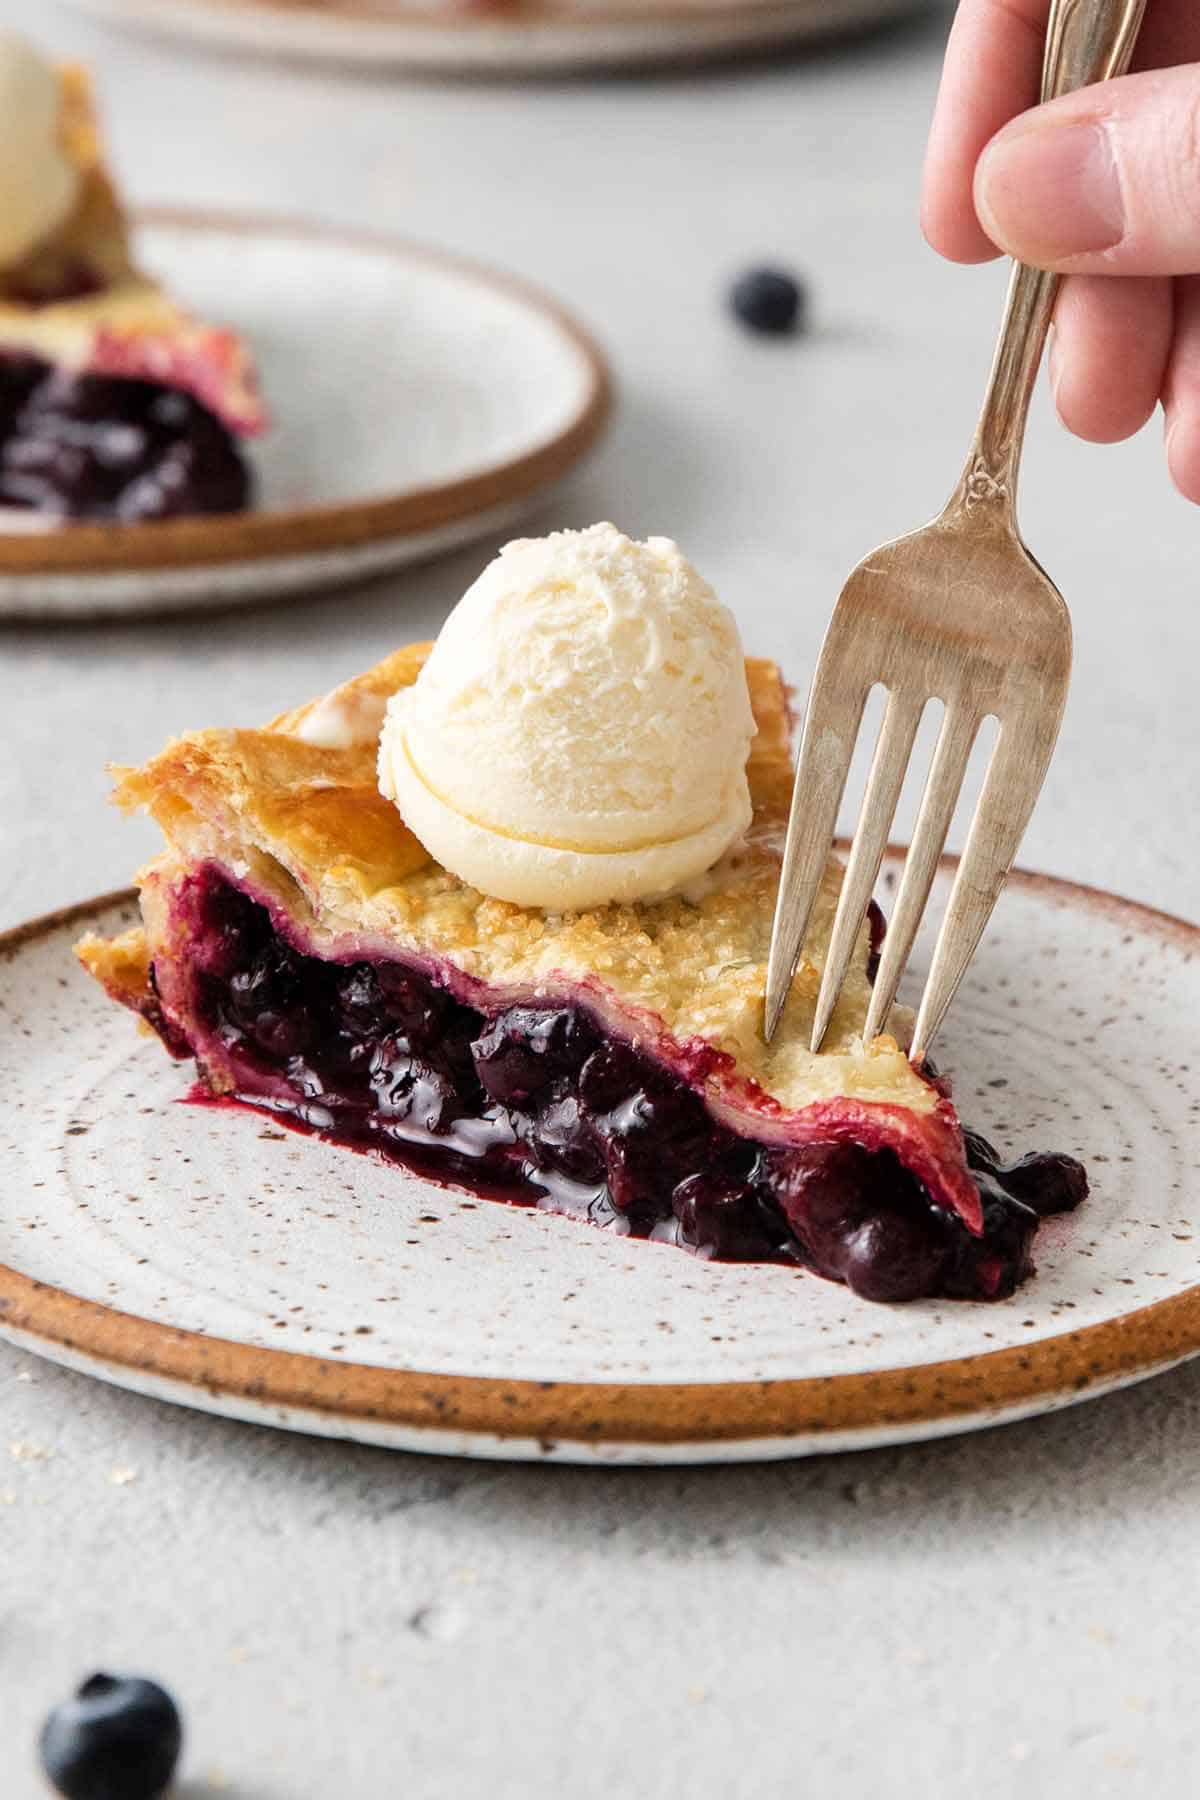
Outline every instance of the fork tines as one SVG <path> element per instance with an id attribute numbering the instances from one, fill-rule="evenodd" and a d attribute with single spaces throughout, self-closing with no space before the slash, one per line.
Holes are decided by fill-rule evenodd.
<path id="1" fill-rule="evenodd" d="M 933 884 L 975 741 L 986 717 L 997 716 L 1000 729 L 945 913 L 919 1011 L 910 1055 L 920 1062 L 967 968 L 1012 863 L 1048 766 L 1063 708 L 1048 693 L 1002 682 L 999 694 L 968 655 L 961 657 L 955 683 L 940 682 L 945 709 L 863 1029 L 867 1042 L 885 1029 Z M 836 822 L 868 696 L 877 684 L 888 688 L 886 709 L 872 759 L 858 825 L 853 838 L 820 982 L 810 1042 L 814 1053 L 821 1049 L 876 884 L 924 709 L 930 699 L 928 658 L 911 680 L 870 676 L 859 656 L 851 657 L 835 616 L 816 673 L 798 759 L 796 791 L 804 803 L 793 808 L 785 851 L 767 978 L 766 1035 L 771 1037 L 787 998 L 834 839 Z"/>

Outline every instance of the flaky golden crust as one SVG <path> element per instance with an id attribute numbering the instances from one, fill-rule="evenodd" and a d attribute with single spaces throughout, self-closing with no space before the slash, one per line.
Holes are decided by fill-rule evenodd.
<path id="1" fill-rule="evenodd" d="M 75 953 L 82 964 L 96 979 L 101 981 L 113 998 L 136 1009 L 152 990 L 150 980 L 150 956 L 145 930 L 135 926 L 113 939 L 104 939 L 93 933 L 88 933 L 75 945 Z"/>
<path id="2" fill-rule="evenodd" d="M 235 431 L 249 435 L 264 428 L 265 418 L 249 353 L 235 332 L 199 321 L 172 300 L 134 261 L 125 213 L 105 164 L 89 79 L 84 69 L 70 65 L 59 71 L 62 88 L 61 142 L 80 174 L 78 199 L 64 222 L 20 263 L 0 273 L 0 349 L 23 352 L 75 371 L 156 381 L 190 392 Z"/>
<path id="3" fill-rule="evenodd" d="M 780 1029 L 769 1047 L 761 1030 L 768 944 L 792 782 L 787 694 L 775 665 L 751 660 L 747 670 L 758 731 L 748 766 L 755 818 L 746 838 L 688 893 L 653 902 L 554 915 L 490 899 L 434 864 L 376 785 L 374 737 L 339 749 L 304 740 L 318 708 L 389 694 L 415 679 L 429 646 L 413 644 L 324 699 L 279 716 L 266 729 L 205 731 L 178 738 L 142 769 L 118 771 L 116 799 L 123 808 L 149 810 L 168 838 L 168 852 L 143 872 L 144 910 L 156 920 L 171 886 L 196 863 L 214 861 L 289 916 L 301 941 L 321 955 L 407 952 L 446 961 L 470 983 L 523 996 L 585 985 L 602 1011 L 645 1040 L 709 1046 L 730 1060 L 716 1082 L 724 1101 L 736 1107 L 750 1092 L 776 1114 L 835 1099 L 898 1106 L 923 1115 L 935 1110 L 938 1096 L 913 1070 L 893 1037 L 860 1041 L 868 998 L 868 936 L 864 929 L 823 1053 L 814 1057 L 807 1048 L 819 978 L 842 873 L 831 863 Z M 115 993 L 120 972 L 93 941 L 86 950 L 87 967 Z"/>

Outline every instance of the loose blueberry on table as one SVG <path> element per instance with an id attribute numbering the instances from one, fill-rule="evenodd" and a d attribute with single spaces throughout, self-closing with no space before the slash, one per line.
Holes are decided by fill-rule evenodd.
<path id="1" fill-rule="evenodd" d="M 787 272 L 776 268 L 762 267 L 746 271 L 733 283 L 729 298 L 731 309 L 741 323 L 756 333 L 779 336 L 793 334 L 803 329 L 807 321 L 807 294 L 802 282 Z"/>
<path id="2" fill-rule="evenodd" d="M 182 1745 L 182 1724 L 176 1704 L 162 1687 L 147 1678 L 97 1673 L 86 1679 L 72 1698 L 55 1707 L 46 1719 L 38 1741 L 42 1766 L 53 1787 L 67 1800 L 159 1800 L 171 1783 Z"/>

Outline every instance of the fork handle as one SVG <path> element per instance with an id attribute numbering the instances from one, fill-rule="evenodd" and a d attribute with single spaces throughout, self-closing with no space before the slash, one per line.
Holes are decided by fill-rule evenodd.
<path id="1" fill-rule="evenodd" d="M 1015 527 L 1016 487 L 1028 413 L 1060 282 L 1060 275 L 1016 263 L 1013 267 L 1004 316 L 984 404 L 964 471 L 947 511 L 993 503 L 1001 509 L 1007 523 Z M 1043 103 L 1088 85 L 1124 74 L 1128 70 L 1148 0 L 1051 0 L 1040 98 Z"/>

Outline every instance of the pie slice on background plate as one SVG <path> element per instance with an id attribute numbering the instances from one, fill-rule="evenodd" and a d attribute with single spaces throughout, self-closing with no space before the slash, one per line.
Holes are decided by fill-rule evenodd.
<path id="1" fill-rule="evenodd" d="M 808 1052 L 809 1030 L 842 870 L 833 862 L 777 1037 L 767 1046 L 761 1031 L 767 952 L 792 782 L 787 692 L 773 663 L 746 664 L 757 731 L 747 768 L 755 814 L 748 836 L 684 895 L 558 915 L 487 898 L 435 864 L 376 786 L 376 746 L 387 697 L 416 678 L 430 647 L 411 645 L 333 693 L 255 730 L 211 730 L 179 737 L 143 769 L 118 771 L 117 803 L 153 814 L 169 846 L 140 876 L 143 926 L 113 940 L 85 937 L 77 954 L 110 994 L 148 1021 L 175 1057 L 196 1057 L 200 1098 L 245 1102 L 293 1124 L 471 1191 L 529 1203 L 724 1259 L 792 1262 L 843 1282 L 869 1299 L 1005 1297 L 1032 1272 L 1031 1248 L 1041 1215 L 1074 1207 L 1087 1191 L 1081 1166 L 1062 1156 L 1030 1156 L 1010 1165 L 958 1123 L 945 1082 L 913 1068 L 896 1038 L 860 1039 L 882 921 L 864 930 L 822 1053 Z"/>
<path id="2" fill-rule="evenodd" d="M 75 200 L 64 217 L 17 261 L 0 269 L 0 506 L 72 518 L 134 520 L 193 513 L 237 511 L 249 504 L 252 480 L 237 443 L 264 430 L 266 421 L 248 349 L 235 332 L 194 317 L 136 265 L 126 216 L 104 161 L 88 75 L 72 65 L 56 72 L 62 95 L 57 147 L 75 176 Z"/>

